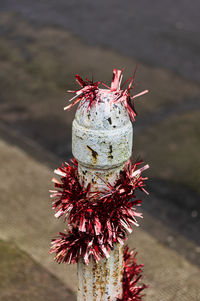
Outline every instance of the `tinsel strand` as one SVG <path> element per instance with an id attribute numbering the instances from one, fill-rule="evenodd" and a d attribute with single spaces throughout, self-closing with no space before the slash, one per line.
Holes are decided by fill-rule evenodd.
<path id="1" fill-rule="evenodd" d="M 70 163 L 65 163 L 59 168 L 55 170 L 56 175 L 60 176 L 60 180 L 53 178 L 54 188 L 51 192 L 52 203 L 52 207 L 55 211 L 55 217 L 59 218 L 64 216 L 64 221 L 68 221 L 68 229 L 64 232 L 59 232 L 57 237 L 52 240 L 52 246 L 49 253 L 55 253 L 55 260 L 59 263 L 77 263 L 81 257 L 87 265 L 92 258 L 97 262 L 102 258 L 108 258 L 111 251 L 116 243 L 124 244 L 124 242 L 132 231 L 132 226 L 138 226 L 137 218 L 142 218 L 142 214 L 136 210 L 141 203 L 141 199 L 136 199 L 135 191 L 138 189 L 148 194 L 145 188 L 144 181 L 148 178 L 142 176 L 142 172 L 150 167 L 147 165 L 140 167 L 143 162 L 139 161 L 135 163 L 128 161 L 115 184 L 105 183 L 104 189 L 99 191 L 92 191 L 91 186 L 84 183 L 80 183 L 78 176 L 78 164 L 74 158 Z M 135 74 L 122 84 L 123 70 L 114 69 L 112 82 L 110 87 L 101 82 L 94 82 L 88 79 L 84 80 L 78 75 L 75 76 L 77 83 L 82 87 L 78 90 L 68 92 L 75 94 L 71 99 L 72 103 L 63 109 L 69 109 L 79 102 L 81 106 L 87 103 L 87 110 L 97 105 L 100 100 L 100 85 L 106 87 L 113 95 L 113 103 L 122 102 L 128 113 L 132 121 L 135 121 L 136 112 L 134 106 L 134 99 L 147 93 L 148 89 L 132 96 L 131 92 L 134 88 L 134 84 Z M 143 296 L 143 291 L 147 286 L 141 283 L 143 265 L 136 264 L 136 253 L 129 251 L 127 246 L 124 251 L 123 278 L 123 292 L 122 301 L 141 301 Z"/>
<path id="2" fill-rule="evenodd" d="M 98 82 L 94 82 L 88 79 L 84 80 L 78 75 L 75 76 L 77 82 L 81 87 L 81 89 L 75 90 L 68 90 L 69 94 L 70 93 L 76 94 L 68 101 L 74 101 L 63 109 L 66 110 L 71 109 L 75 105 L 80 102 L 83 106 L 85 102 L 88 102 L 88 111 L 93 106 L 94 106 L 98 103 L 100 99 L 99 94 L 99 86 L 102 85 L 107 88 L 110 92 L 114 93 L 113 102 L 115 103 L 122 102 L 124 105 L 132 121 L 135 121 L 135 117 L 137 114 L 134 107 L 134 99 L 147 93 L 148 93 L 148 90 L 145 90 L 135 95 L 131 96 L 131 92 L 134 88 L 134 84 L 135 72 L 131 78 L 122 84 L 122 87 L 127 85 L 127 88 L 123 89 L 119 88 L 121 84 L 123 75 L 121 70 L 113 69 L 113 78 L 110 87 L 99 81 Z"/>

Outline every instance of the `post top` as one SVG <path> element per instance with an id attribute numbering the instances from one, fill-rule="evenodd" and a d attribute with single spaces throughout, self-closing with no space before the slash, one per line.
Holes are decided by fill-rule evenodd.
<path id="1" fill-rule="evenodd" d="M 99 101 L 94 105 L 88 109 L 89 101 L 82 100 L 79 105 L 76 112 L 75 119 L 78 124 L 88 129 L 99 130 L 110 130 L 124 127 L 126 125 L 131 122 L 127 110 L 122 102 L 114 103 L 113 101 L 115 92 L 111 91 L 107 89 L 98 89 L 98 95 Z"/>
<path id="2" fill-rule="evenodd" d="M 91 107 L 88 107 L 90 100 L 86 101 L 83 97 L 76 112 L 75 119 L 73 122 L 72 135 L 72 152 L 77 161 L 83 165 L 89 167 L 101 169 L 107 169 L 122 165 L 130 158 L 132 150 L 132 124 L 130 120 L 129 115 L 123 103 L 121 102 L 113 102 L 114 98 L 114 91 L 103 89 L 99 89 L 96 96 L 98 101 L 94 103 Z"/>

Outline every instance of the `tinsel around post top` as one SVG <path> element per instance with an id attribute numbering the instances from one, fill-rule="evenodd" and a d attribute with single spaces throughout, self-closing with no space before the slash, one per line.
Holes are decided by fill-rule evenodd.
<path id="1" fill-rule="evenodd" d="M 75 76 L 77 82 L 82 88 L 74 91 L 70 90 L 67 91 L 71 93 L 75 93 L 74 97 L 73 97 L 68 101 L 74 101 L 63 109 L 68 110 L 69 109 L 81 101 L 82 105 L 86 102 L 88 102 L 88 111 L 93 106 L 97 105 L 100 100 L 101 102 L 101 88 L 99 88 L 100 85 L 104 86 L 105 90 L 109 91 L 112 95 L 111 103 L 117 103 L 122 102 L 126 109 L 132 121 L 135 121 L 136 111 L 135 113 L 134 105 L 133 101 L 138 97 L 148 93 L 148 90 L 145 90 L 135 95 L 131 96 L 131 92 L 134 88 L 134 83 L 136 68 L 132 76 L 121 85 L 123 76 L 123 70 L 113 69 L 113 77 L 110 88 L 105 83 L 98 81 L 99 82 L 94 82 L 88 79 L 84 80 L 78 75 Z M 127 87 L 123 89 L 126 85 Z"/>
<path id="2" fill-rule="evenodd" d="M 60 176 L 60 179 L 52 178 L 55 188 L 50 191 L 53 200 L 52 207 L 55 211 L 55 218 L 64 217 L 64 222 L 68 221 L 68 229 L 64 232 L 59 232 L 57 238 L 52 240 L 52 245 L 50 253 L 56 253 L 55 260 L 59 263 L 77 263 L 81 258 L 86 265 L 92 260 L 97 262 L 103 258 L 108 258 L 111 251 L 116 243 L 124 244 L 127 239 L 128 233 L 132 233 L 132 226 L 138 226 L 137 218 L 141 218 L 142 214 L 137 211 L 137 207 L 141 205 L 141 200 L 136 198 L 136 191 L 140 190 L 148 194 L 145 188 L 144 181 L 148 178 L 142 176 L 142 172 L 149 168 L 149 164 L 141 167 L 142 161 L 138 161 L 134 163 L 130 160 L 126 163 L 124 169 L 120 172 L 119 177 L 114 184 L 107 182 L 103 189 L 99 188 L 99 191 L 92 191 L 92 186 L 89 184 L 85 187 L 84 183 L 80 183 L 78 173 L 78 162 L 74 159 L 69 163 L 65 163 L 59 168 L 55 170 L 56 175 Z M 127 85 L 127 89 L 121 89 L 120 87 L 122 80 L 122 71 L 114 68 L 112 81 L 110 87 L 106 86 L 103 82 L 93 82 L 87 79 L 85 81 L 78 75 L 76 75 L 76 80 L 81 87 L 78 91 L 69 91 L 76 95 L 70 100 L 74 102 L 64 109 L 69 109 L 80 101 L 80 105 L 87 103 L 87 110 L 90 110 L 94 105 L 98 110 L 98 104 L 100 101 L 101 89 L 99 87 L 100 83 L 107 88 L 106 90 L 113 95 L 111 102 L 115 103 L 122 102 L 133 122 L 136 114 L 133 103 L 135 98 L 149 92 L 145 90 L 135 96 L 131 96 L 131 91 L 134 87 L 134 82 L 135 74 L 122 84 L 122 88 Z M 119 300 L 128 301 L 138 301 L 143 299 L 141 293 L 146 286 L 140 283 L 143 265 L 138 265 L 136 262 L 135 253 L 125 248 L 124 257 L 123 280 L 123 298 Z"/>

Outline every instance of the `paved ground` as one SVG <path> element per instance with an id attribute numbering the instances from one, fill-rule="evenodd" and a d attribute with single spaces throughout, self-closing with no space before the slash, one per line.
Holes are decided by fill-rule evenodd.
<path id="1" fill-rule="evenodd" d="M 111 71 L 113 67 L 127 66 L 126 77 L 135 67 L 136 61 L 119 55 L 115 52 L 95 47 L 90 47 L 69 33 L 59 28 L 51 27 L 39 27 L 27 21 L 12 14 L 2 13 L 0 20 L 2 36 L 0 42 L 0 50 L 1 60 L 0 65 L 1 121 L 18 131 L 23 137 L 27 137 L 34 141 L 47 150 L 65 160 L 71 157 L 71 125 L 75 110 L 67 113 L 62 110 L 67 100 L 66 90 L 75 87 L 73 78 L 75 71 L 83 76 L 94 75 L 96 79 L 104 79 L 109 84 L 111 77 Z M 199 208 L 200 179 L 199 148 L 199 133 L 198 126 L 200 102 L 200 89 L 198 84 L 186 80 L 166 70 L 147 66 L 141 63 L 138 67 L 136 92 L 146 88 L 150 89 L 150 93 L 144 98 L 137 101 L 136 106 L 138 113 L 137 121 L 134 125 L 134 157 L 141 155 L 151 166 L 149 176 L 152 182 L 150 190 L 164 201 L 163 205 L 167 211 L 169 202 L 178 205 L 180 210 L 185 209 L 184 219 L 173 218 L 173 227 L 175 227 L 185 235 L 186 226 L 182 227 L 183 223 L 197 225 L 199 218 L 198 214 Z M 192 240 L 200 238 L 188 229 L 187 234 Z M 161 218 L 159 213 L 156 218 Z M 156 213 L 153 209 L 151 214 Z"/>
<path id="2" fill-rule="evenodd" d="M 111 48 L 116 50 L 123 54 L 151 65 L 164 67 L 182 75 L 186 78 L 200 81 L 200 44 L 199 40 L 200 30 L 200 22 L 199 13 L 200 5 L 198 0 L 189 1 L 185 0 L 175 1 L 171 0 L 165 1 L 154 0 L 153 2 L 146 0 L 135 1 L 129 0 L 123 1 L 119 0 L 99 1 L 85 0 L 84 2 L 79 0 L 68 1 L 58 0 L 39 1 L 25 0 L 1 0 L 0 9 L 6 11 L 13 11 L 23 16 L 27 19 L 35 21 L 37 24 L 56 25 L 68 30 L 82 38 L 92 45 L 98 45 Z"/>
<path id="3" fill-rule="evenodd" d="M 126 66 L 126 77 L 134 69 L 139 57 L 136 92 L 146 88 L 151 89 L 149 95 L 137 102 L 136 107 L 139 114 L 134 129 L 134 156 L 140 155 L 151 165 L 149 186 L 151 197 L 143 202 L 145 218 L 141 227 L 129 241 L 130 245 L 138 247 L 140 260 L 145 263 L 146 282 L 151 284 L 146 300 L 165 301 L 193 300 L 198 301 L 200 293 L 198 289 L 200 259 L 199 216 L 200 173 L 199 154 L 200 141 L 199 136 L 200 98 L 198 56 L 197 27 L 199 19 L 195 18 L 198 4 L 188 7 L 187 1 L 174 2 L 166 8 L 162 2 L 162 9 L 159 3 L 149 9 L 149 2 L 140 1 L 134 9 L 141 18 L 132 18 L 131 10 L 132 2 L 127 1 L 127 7 L 121 8 L 122 2 L 107 2 L 107 13 L 102 14 L 103 1 L 95 6 L 87 0 L 76 13 L 77 1 L 72 4 L 57 1 L 55 10 L 53 1 L 24 2 L 7 0 L 0 3 L 0 8 L 5 11 L 0 13 L 0 141 L 0 186 L 2 205 L 0 213 L 0 238 L 4 247 L 0 249 L 0 257 L 5 247 L 13 250 L 12 243 L 16 244 L 16 250 L 24 261 L 25 270 L 21 280 L 22 284 L 29 270 L 29 263 L 34 266 L 38 264 L 38 278 L 45 274 L 47 281 L 60 288 L 60 301 L 65 294 L 65 286 L 75 291 L 76 283 L 75 267 L 54 265 L 51 257 L 47 255 L 50 238 L 58 231 L 63 229 L 63 224 L 53 219 L 49 204 L 48 188 L 50 187 L 51 170 L 65 160 L 71 157 L 71 123 L 74 116 L 74 109 L 69 113 L 61 111 L 67 100 L 66 90 L 74 87 L 74 73 L 110 82 L 112 68 Z M 27 293 L 37 300 L 35 290 L 46 296 L 46 301 L 51 293 L 50 289 L 43 287 L 37 281 L 19 296 L 25 300 L 31 300 Z M 6 296 L 1 294 L 9 292 L 13 277 L 17 277 L 19 262 L 14 260 L 4 287 L 0 291 L 0 300 Z M 18 283 L 7 295 L 10 301 L 17 300 L 16 293 Z M 5 261 L 9 264 L 10 257 L 4 259 L 0 263 L 0 271 Z M 112 6 L 113 12 L 112 19 L 107 18 Z M 113 49 L 97 47 L 98 43 Z M 71 32 L 78 34 L 85 40 L 77 38 Z M 96 26 L 91 26 L 95 14 Z M 115 39 L 116 31 L 120 39 Z M 69 300 L 73 300 L 69 290 Z M 141 9 L 145 3 L 146 10 Z M 53 273 L 57 278 L 51 278 Z M 117 22 L 119 16 L 121 23 Z"/>
<path id="4" fill-rule="evenodd" d="M 47 254 L 51 237 L 55 236 L 58 230 L 63 230 L 64 225 L 53 217 L 53 213 L 50 208 L 50 202 L 48 199 L 48 190 L 52 171 L 46 166 L 38 162 L 14 145 L 10 145 L 0 140 L 1 155 L 0 160 L 1 167 L 0 176 L 5 181 L 0 181 L 1 200 L 0 223 L 0 236 L 3 240 L 12 242 L 16 244 L 42 266 L 40 278 L 44 272 L 51 277 L 48 272 L 54 275 L 69 288 L 76 291 L 76 267 L 72 265 L 71 266 L 61 265 L 54 263 L 51 256 Z M 134 234 L 129 237 L 129 246 L 137 248 L 139 260 L 145 264 L 145 282 L 150 285 L 145 300 L 184 301 L 192 300 L 197 301 L 200 294 L 199 282 L 200 270 L 175 251 L 165 245 L 157 239 L 145 231 L 141 228 L 135 230 Z M 162 230 L 162 226 L 155 219 L 150 221 L 148 228 L 156 227 L 161 229 L 163 235 L 169 236 L 169 232 L 166 228 Z M 16 266 L 18 264 L 13 257 L 13 265 L 11 275 L 7 275 L 10 283 L 12 278 L 17 277 Z M 38 300 L 32 292 L 34 285 L 29 288 L 25 288 L 25 292 L 29 293 L 31 297 L 24 300 Z M 6 291 L 10 291 L 10 286 L 4 285 L 4 290 L 0 290 L 0 299 L 4 300 L 2 296 Z M 58 290 L 55 300 L 62 300 L 63 292 L 63 288 L 60 293 Z M 49 298 L 50 291 L 44 289 L 45 300 L 54 300 Z M 26 272 L 27 265 L 26 262 L 21 266 L 22 274 Z M 9 300 L 15 300 L 12 293 Z M 144 212 L 144 218 L 148 219 L 148 215 Z M 53 284 L 57 286 L 58 280 L 55 280 Z M 14 279 L 11 287 L 16 285 Z M 61 283 L 58 285 L 62 287 Z"/>
<path id="5" fill-rule="evenodd" d="M 66 301 L 67 300 L 72 301 L 76 300 L 72 292 L 60 281 L 53 274 L 49 272 L 43 267 L 32 259 L 28 254 L 19 249 L 12 241 L 6 242 L 0 240 L 0 286 L 0 301 L 22 301 L 20 300 L 28 301 L 45 301 L 43 300 L 53 301 L 58 300 L 59 295 L 59 300 Z"/>

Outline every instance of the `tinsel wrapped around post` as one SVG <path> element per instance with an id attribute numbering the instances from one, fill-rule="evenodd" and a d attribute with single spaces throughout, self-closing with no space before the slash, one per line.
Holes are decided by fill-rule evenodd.
<path id="1" fill-rule="evenodd" d="M 64 222 L 68 222 L 68 230 L 61 232 L 52 241 L 51 253 L 55 253 L 55 260 L 59 263 L 78 263 L 78 288 L 77 301 L 108 300 L 112 301 L 117 300 L 137 301 L 142 299 L 145 285 L 141 284 L 142 270 L 143 266 L 136 263 L 135 252 L 123 247 L 129 233 L 131 233 L 134 227 L 139 225 L 137 220 L 143 215 L 137 210 L 142 201 L 135 196 L 138 189 L 146 193 L 144 180 L 148 179 L 141 175 L 149 166 L 140 161 L 134 162 L 130 159 L 132 152 L 132 139 L 133 131 L 131 122 L 135 120 L 136 113 L 133 104 L 135 98 L 149 92 L 146 90 L 134 96 L 131 92 L 134 87 L 134 75 L 120 86 L 122 81 L 122 71 L 114 68 L 112 81 L 110 87 L 101 82 L 93 82 L 89 80 L 84 80 L 77 74 L 76 79 L 81 88 L 76 91 L 69 91 L 75 94 L 71 101 L 74 101 L 64 109 L 69 109 L 74 105 L 79 103 L 75 118 L 73 122 L 72 139 L 72 150 L 74 157 L 69 163 L 66 162 L 54 172 L 61 178 L 52 178 L 55 188 L 51 190 L 52 204 L 56 218 L 63 217 Z"/>

